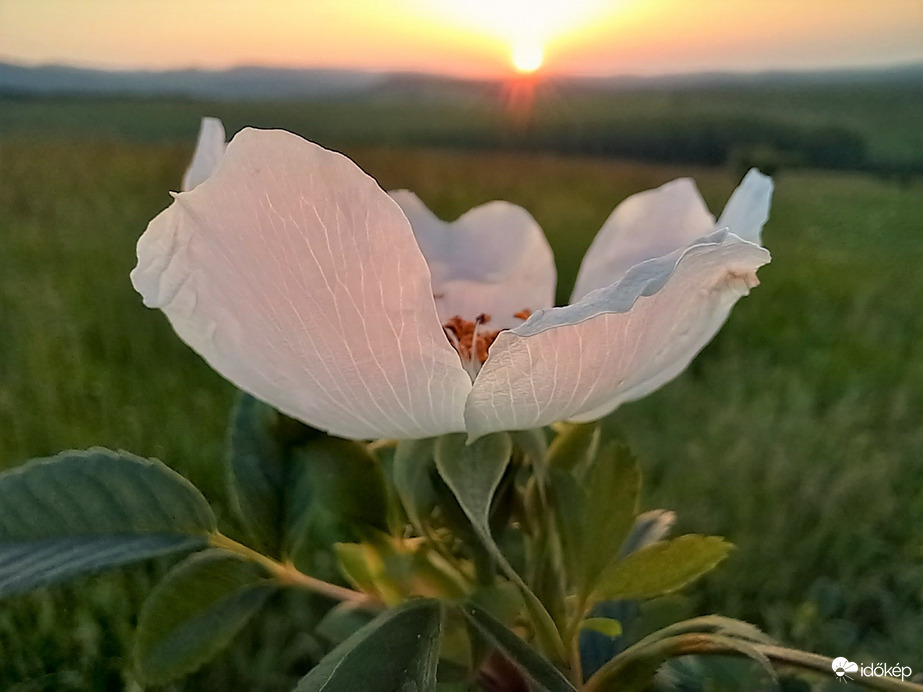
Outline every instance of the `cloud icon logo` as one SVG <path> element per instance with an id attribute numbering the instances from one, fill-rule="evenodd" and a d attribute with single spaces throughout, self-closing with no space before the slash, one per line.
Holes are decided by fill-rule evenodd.
<path id="1" fill-rule="evenodd" d="M 842 680 L 844 677 L 848 677 L 846 673 L 853 673 L 858 672 L 858 665 L 854 662 L 850 661 L 844 657 L 838 657 L 832 661 L 832 668 L 837 677 Z"/>

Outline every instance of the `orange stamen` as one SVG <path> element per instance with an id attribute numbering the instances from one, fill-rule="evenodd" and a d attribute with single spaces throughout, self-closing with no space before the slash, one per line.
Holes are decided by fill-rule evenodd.
<path id="1" fill-rule="evenodd" d="M 502 330 L 485 330 L 480 327 L 490 322 L 492 316 L 488 314 L 481 314 L 473 321 L 463 319 L 456 315 L 443 325 L 443 329 L 450 342 L 459 354 L 463 363 L 467 364 L 476 362 L 480 366 L 486 362 L 490 348 Z M 524 309 L 514 314 L 515 318 L 525 320 L 533 313 L 528 309 Z M 476 367 L 475 373 L 480 368 Z"/>
<path id="2" fill-rule="evenodd" d="M 458 316 L 451 318 L 443 327 L 451 343 L 455 347 L 463 361 L 468 362 L 474 360 L 474 354 L 481 365 L 486 361 L 489 349 L 501 330 L 484 330 L 476 329 L 481 325 L 490 321 L 490 315 L 480 315 L 476 321 L 465 320 Z"/>

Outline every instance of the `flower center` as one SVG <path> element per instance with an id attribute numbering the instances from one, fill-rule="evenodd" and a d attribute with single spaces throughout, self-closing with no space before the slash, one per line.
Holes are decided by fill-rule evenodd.
<path id="1" fill-rule="evenodd" d="M 489 314 L 482 313 L 472 321 L 463 319 L 459 316 L 455 316 L 443 325 L 443 329 L 449 341 L 459 354 L 463 366 L 473 381 L 487 358 L 490 347 L 503 329 L 493 330 L 483 327 L 492 320 Z M 526 320 L 531 314 L 531 310 L 525 309 L 513 314 L 518 319 Z"/>

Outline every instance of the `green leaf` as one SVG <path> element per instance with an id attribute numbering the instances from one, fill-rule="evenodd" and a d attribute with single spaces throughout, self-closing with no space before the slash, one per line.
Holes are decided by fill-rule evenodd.
<path id="1" fill-rule="evenodd" d="M 131 454 L 96 448 L 86 451 L 69 451 L 50 458 L 36 460 L 0 475 L 0 597 L 86 574 L 177 551 L 198 549 L 207 546 L 209 533 L 216 529 L 215 518 L 205 499 L 194 486 L 159 461 L 142 459 Z"/>
<path id="2" fill-rule="evenodd" d="M 584 553 L 584 525 L 587 519 L 587 497 L 585 491 L 574 474 L 569 470 L 552 467 L 549 474 L 548 494 L 553 506 L 553 517 L 559 533 L 566 571 L 572 582 L 582 582 L 583 567 L 580 561 Z"/>
<path id="3" fill-rule="evenodd" d="M 582 466 L 572 469 L 555 465 L 550 470 L 548 492 L 553 504 L 555 521 L 560 535 L 565 565 L 570 583 L 577 587 L 582 598 L 590 593 L 603 569 L 615 559 L 632 530 L 637 512 L 641 478 L 640 472 L 632 456 L 623 445 L 610 444 Z M 585 426 L 575 429 L 583 435 L 585 442 L 589 436 Z"/>
<path id="4" fill-rule="evenodd" d="M 541 690 L 549 692 L 576 692 L 575 688 L 559 670 L 548 660 L 543 657 L 503 624 L 477 605 L 469 603 L 464 608 L 465 616 L 478 632 L 490 642 Z"/>
<path id="5" fill-rule="evenodd" d="M 355 692 L 359 690 L 374 690 L 384 692 L 401 692 L 433 690 L 436 684 L 436 676 L 443 617 L 442 607 L 438 601 L 419 598 L 387 611 L 352 635 L 319 662 L 297 686 L 296 692 Z"/>
<path id="6" fill-rule="evenodd" d="M 259 565 L 222 550 L 209 550 L 189 557 L 170 571 L 151 593 L 141 611 L 135 647 L 135 659 L 142 677 L 149 683 L 162 684 L 196 670 L 224 648 L 263 604 L 275 587 L 268 574 Z"/>
<path id="7" fill-rule="evenodd" d="M 582 424 L 559 424 L 560 431 L 551 444 L 548 453 L 548 467 L 564 470 L 574 470 L 582 467 L 595 457 L 598 449 L 600 437 L 600 426 L 598 422 Z"/>
<path id="8" fill-rule="evenodd" d="M 395 452 L 393 464 L 393 479 L 396 490 L 411 523 L 421 534 L 425 533 L 423 525 L 423 517 L 427 515 L 436 504 L 436 496 L 429 477 L 429 472 L 434 466 L 434 450 L 435 442 L 432 438 L 421 440 L 408 440 L 399 442 Z"/>
<path id="9" fill-rule="evenodd" d="M 516 585 L 508 581 L 501 581 L 488 586 L 480 587 L 469 594 L 468 601 L 489 613 L 501 622 L 510 624 L 515 623 L 520 616 L 523 606 L 522 596 Z"/>
<path id="10" fill-rule="evenodd" d="M 525 604 L 536 630 L 536 636 L 546 650 L 563 659 L 566 655 L 559 633 L 553 620 L 543 605 L 508 562 L 491 535 L 489 523 L 490 504 L 494 493 L 508 465 L 512 449 L 512 442 L 505 432 L 483 437 L 468 445 L 464 434 L 447 435 L 440 437 L 436 444 L 435 453 L 436 466 L 441 476 L 454 495 L 487 550 L 510 579 L 520 587 Z"/>
<path id="11" fill-rule="evenodd" d="M 593 600 L 614 599 L 635 599 L 650 598 L 674 591 L 711 570 L 726 557 L 732 546 L 722 538 L 713 536 L 686 535 L 676 538 L 651 544 L 610 565 L 600 577 Z"/>
<path id="12" fill-rule="evenodd" d="M 319 548 L 332 551 L 335 543 L 359 540 L 370 529 L 387 531 L 388 523 L 387 493 L 383 474 L 380 465 L 363 444 L 334 437 L 323 436 L 292 450 L 292 468 L 293 486 L 289 500 L 289 523 L 287 553 L 298 567 L 313 574 L 312 553 Z"/>
<path id="13" fill-rule="evenodd" d="M 636 462 L 624 445 L 607 445 L 597 456 L 588 470 L 586 478 L 587 500 L 584 511 L 584 521 L 579 561 L 581 593 L 585 595 L 592 591 L 601 573 L 617 556 L 620 548 L 631 531 L 637 514 L 641 483 L 641 474 Z"/>
<path id="14" fill-rule="evenodd" d="M 314 630 L 316 634 L 335 645 L 339 644 L 371 621 L 372 615 L 364 609 L 358 609 L 351 603 L 341 603 L 328 611 L 320 620 Z"/>
<path id="15" fill-rule="evenodd" d="M 540 481 L 544 481 L 547 475 L 547 459 L 549 447 L 544 428 L 522 431 L 513 431 L 509 432 L 514 448 L 518 449 L 532 467 L 535 477 Z"/>
<path id="16" fill-rule="evenodd" d="M 388 499 L 381 466 L 364 444 L 330 436 L 279 413 L 271 407 L 248 395 L 241 393 L 232 417 L 228 457 L 233 491 L 243 519 L 255 542 L 269 555 L 291 559 L 302 570 L 331 572 L 333 559 L 329 554 L 335 542 L 357 540 L 368 527 L 387 530 Z"/>
<path id="17" fill-rule="evenodd" d="M 393 440 L 383 440 L 378 443 L 369 443 L 365 447 L 378 464 L 385 481 L 385 487 L 387 496 L 388 532 L 392 535 L 402 535 L 408 518 L 394 482 L 394 459 L 399 441 Z"/>
<path id="18" fill-rule="evenodd" d="M 230 472 L 230 489 L 240 516 L 256 544 L 267 553 L 277 557 L 281 554 L 285 534 L 287 494 L 289 486 L 289 460 L 291 447 L 325 434 L 277 412 L 274 408 L 241 391 L 238 397 L 230 421 L 228 447 L 228 464 Z"/>
<path id="19" fill-rule="evenodd" d="M 620 636 L 622 633 L 622 625 L 618 620 L 602 617 L 592 617 L 584 620 L 581 624 L 581 628 L 598 632 L 608 637 L 613 638 Z"/>

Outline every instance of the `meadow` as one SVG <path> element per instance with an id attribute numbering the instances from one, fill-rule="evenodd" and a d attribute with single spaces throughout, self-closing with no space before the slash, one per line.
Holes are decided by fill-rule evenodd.
<path id="1" fill-rule="evenodd" d="M 901 662 L 923 671 L 923 486 L 923 273 L 923 180 L 894 181 L 862 173 L 782 169 L 764 241 L 774 260 L 759 273 L 762 284 L 737 306 L 724 329 L 680 378 L 642 401 L 624 406 L 606 419 L 606 433 L 624 438 L 640 458 L 646 477 L 645 506 L 675 509 L 681 530 L 725 535 L 738 546 L 730 560 L 682 597 L 651 604 L 652 617 L 715 612 L 752 621 L 787 644 L 853 660 Z M 199 115 L 229 112 L 229 130 L 245 123 L 250 105 L 158 104 L 131 102 L 106 111 L 102 103 L 54 108 L 26 101 L 0 112 L 0 469 L 65 449 L 99 445 L 159 458 L 191 479 L 219 509 L 233 532 L 222 463 L 226 421 L 236 392 L 176 338 L 162 314 L 145 309 L 128 281 L 137 237 L 179 184 Z M 560 300 L 566 299 L 583 253 L 606 216 L 623 197 L 681 176 L 694 176 L 711 208 L 718 212 L 738 180 L 734 168 L 663 164 L 545 152 L 446 150 L 395 140 L 386 147 L 343 137 L 345 151 L 386 188 L 413 188 L 442 218 L 454 218 L 472 206 L 497 197 L 524 205 L 542 225 L 557 255 Z M 131 661 L 131 634 L 141 601 L 164 564 L 155 563 L 12 599 L 0 608 L 0 689 L 18 692 L 38 690 L 137 689 Z M 174 689 L 287 689 L 323 650 L 311 633 L 312 606 L 304 596 L 283 596 L 241 634 L 229 652 Z M 264 109 L 254 123 L 283 125 L 325 141 L 285 110 L 274 121 Z M 146 120 L 131 133 L 130 114 L 140 112 Z"/>
<path id="2" fill-rule="evenodd" d="M 899 177 L 923 173 L 923 92 L 919 87 L 922 70 L 847 77 L 835 80 L 767 76 L 742 83 L 718 79 L 671 84 L 646 83 L 614 89 L 600 84 L 576 82 L 458 82 L 420 76 L 395 77 L 371 92 L 306 101 L 218 100 L 83 95 L 59 98 L 5 92 L 0 117 L 0 133 L 43 137 L 104 137 L 168 143 L 191 137 L 203 112 L 220 117 L 233 132 L 245 126 L 278 127 L 305 134 L 334 147 L 378 145 L 547 152 L 714 165 L 755 161 L 766 166 L 800 166 L 871 171 Z"/>

